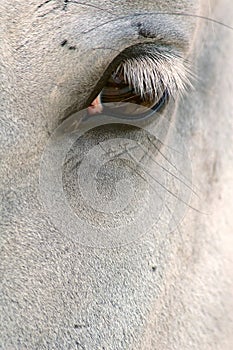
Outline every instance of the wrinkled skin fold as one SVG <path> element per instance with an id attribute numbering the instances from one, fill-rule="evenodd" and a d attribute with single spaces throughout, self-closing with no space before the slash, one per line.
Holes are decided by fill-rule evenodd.
<path id="1" fill-rule="evenodd" d="M 184 349 L 230 350 L 233 346 L 232 300 L 233 278 L 232 165 L 232 115 L 233 111 L 232 90 L 232 48 L 233 30 L 197 17 L 207 16 L 232 26 L 232 2 L 228 0 L 204 2 L 200 1 L 169 0 L 101 1 L 78 2 L 72 1 L 4 1 L 0 4 L 1 32 L 1 125 L 0 129 L 1 137 L 1 266 L 3 273 L 1 312 L 1 349 L 7 349 L 159 349 L 163 350 Z M 196 76 L 193 85 L 184 98 L 177 99 L 176 103 L 163 111 L 163 116 L 172 126 L 166 134 L 166 143 L 178 146 L 174 140 L 181 140 L 188 151 L 192 172 L 191 184 L 199 196 L 193 193 L 179 218 L 179 226 L 169 231 L 160 226 L 159 230 L 152 228 L 135 237 L 129 229 L 128 234 L 135 238 L 113 247 L 104 244 L 89 247 L 69 232 L 69 225 L 61 230 L 55 224 L 41 198 L 40 187 L 41 160 L 51 136 L 64 119 L 88 106 L 96 96 L 99 81 L 118 54 L 133 45 L 144 45 L 145 43 L 172 48 L 190 62 L 190 69 Z M 75 167 L 86 150 L 112 137 L 128 137 L 143 140 L 144 134 L 130 129 L 120 129 L 114 133 L 107 127 L 98 127 L 76 142 L 67 154 L 63 176 L 65 192 L 73 211 L 92 227 L 98 224 L 108 227 L 110 231 L 118 224 L 128 225 L 128 216 L 114 217 L 114 221 L 84 206 L 82 201 L 78 201 L 74 192 Z M 124 180 L 130 175 L 138 187 L 138 196 L 128 215 L 133 220 L 148 188 L 143 179 L 136 176 L 136 168 L 125 171 L 129 159 L 101 167 L 98 189 L 102 196 L 102 204 L 112 199 L 114 192 L 111 186 L 116 179 Z M 145 145 L 159 163 L 162 158 L 154 144 L 147 139 Z M 163 211 L 161 221 L 166 227 L 166 217 Z M 181 172 L 187 168 L 181 157 Z M 71 165 L 68 160 L 74 153 L 76 157 Z M 83 240 L 90 233 L 82 230 Z M 154 133 L 153 122 L 148 130 Z M 149 167 L 152 163 L 150 157 L 146 160 Z"/>

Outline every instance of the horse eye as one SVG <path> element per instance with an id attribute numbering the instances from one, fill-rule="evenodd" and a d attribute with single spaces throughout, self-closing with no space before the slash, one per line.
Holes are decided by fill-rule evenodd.
<path id="1" fill-rule="evenodd" d="M 125 50 L 118 58 L 118 67 L 106 70 L 112 74 L 105 79 L 105 75 L 100 79 L 101 83 L 106 82 L 99 94 L 94 100 L 88 108 L 89 115 L 100 113 L 131 119 L 148 119 L 148 115 L 154 117 L 157 111 L 161 115 L 162 109 L 171 98 L 176 102 L 176 98 L 183 95 L 187 88 L 192 86 L 190 77 L 192 77 L 188 64 L 185 60 L 180 52 L 173 49 L 161 46 L 137 46 L 129 47 L 130 51 Z"/>
<path id="2" fill-rule="evenodd" d="M 168 100 L 168 95 L 166 89 L 159 89 L 159 93 L 154 91 L 146 91 L 146 83 L 143 89 L 143 94 L 138 91 L 137 86 L 133 86 L 127 79 L 126 75 L 124 75 L 122 71 L 118 70 L 113 72 L 107 81 L 101 92 L 88 108 L 89 114 L 96 114 L 101 112 L 107 114 L 130 118 L 139 118 L 146 117 L 150 114 L 153 114 L 161 109 Z"/>

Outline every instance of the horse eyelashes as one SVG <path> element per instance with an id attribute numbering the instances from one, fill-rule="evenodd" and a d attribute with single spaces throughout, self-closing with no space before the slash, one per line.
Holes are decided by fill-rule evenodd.
<path id="1" fill-rule="evenodd" d="M 177 92 L 182 95 L 187 88 L 191 86 L 191 79 L 192 75 L 188 65 L 180 55 L 173 52 L 168 52 L 164 50 L 154 52 L 150 52 L 145 55 L 137 57 L 125 59 L 118 67 L 115 74 L 120 74 L 124 76 L 124 80 L 128 82 L 128 84 L 134 88 L 135 92 L 144 98 L 157 99 L 161 98 L 165 91 L 167 91 L 168 95 L 174 98 Z"/>

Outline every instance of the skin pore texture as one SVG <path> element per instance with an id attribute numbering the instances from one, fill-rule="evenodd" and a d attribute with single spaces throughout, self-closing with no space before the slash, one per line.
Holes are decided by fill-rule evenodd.
<path id="1" fill-rule="evenodd" d="M 233 105 L 232 96 L 232 45 L 233 31 L 222 26 L 190 16 L 173 14 L 178 13 L 207 16 L 232 26 L 232 0 L 208 1 L 121 0 L 60 1 L 31 1 L 5 0 L 0 3 L 1 35 L 1 102 L 1 167 L 0 171 L 1 219 L 1 267 L 3 274 L 1 297 L 1 333 L 0 348 L 5 350 L 22 349 L 76 349 L 97 350 L 101 349 L 168 350 L 178 349 L 229 350 L 233 348 L 233 296 L 233 277 L 232 166 Z M 192 163 L 192 181 L 200 197 L 193 196 L 189 208 L 178 228 L 169 233 L 159 230 L 148 230 L 142 238 L 113 249 L 83 246 L 74 237 L 64 234 L 54 224 L 40 200 L 39 181 L 41 158 L 50 136 L 65 118 L 91 104 L 99 92 L 96 87 L 107 68 L 121 52 L 131 46 L 146 43 L 171 47 L 190 62 L 190 69 L 196 75 L 193 85 L 184 98 L 178 100 L 171 116 L 175 129 L 168 134 L 167 143 L 175 132 L 182 136 Z M 83 216 L 92 223 L 101 223 L 102 217 L 85 210 Z M 69 194 L 72 174 L 64 170 L 64 188 Z M 112 181 L 107 177 L 103 186 L 103 195 L 112 197 L 106 186 Z M 103 128 L 98 135 L 93 132 L 87 143 L 98 137 L 103 137 L 107 129 Z M 72 201 L 72 192 L 69 200 L 77 212 L 81 211 L 79 202 Z M 123 167 L 119 165 L 119 178 Z M 84 152 L 81 143 L 77 146 Z M 144 189 L 142 180 L 139 184 Z"/>

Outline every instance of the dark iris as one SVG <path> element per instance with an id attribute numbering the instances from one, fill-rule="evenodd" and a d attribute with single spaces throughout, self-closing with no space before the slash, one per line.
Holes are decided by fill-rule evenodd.
<path id="1" fill-rule="evenodd" d="M 144 93 L 143 96 L 136 92 L 134 88 L 125 80 L 123 74 L 119 73 L 113 73 L 102 90 L 100 96 L 102 104 L 106 112 L 114 114 L 119 114 L 129 116 L 139 116 L 143 114 L 146 114 L 157 111 L 163 106 L 167 99 L 166 90 L 159 99 L 155 93 Z"/>

